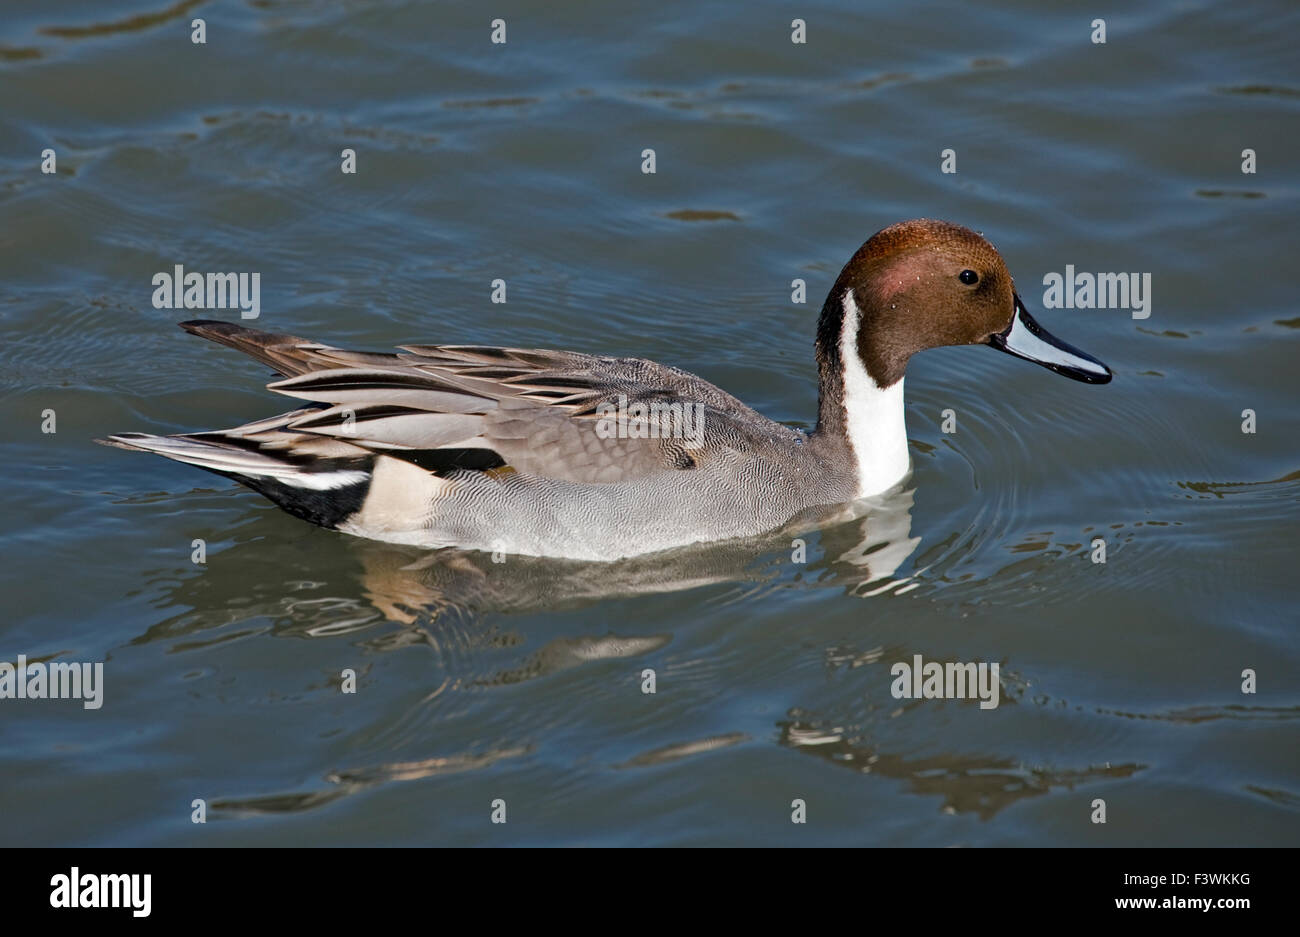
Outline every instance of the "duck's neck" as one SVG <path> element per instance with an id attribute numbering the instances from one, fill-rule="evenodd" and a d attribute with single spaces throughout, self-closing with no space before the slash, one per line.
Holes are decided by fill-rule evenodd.
<path id="1" fill-rule="evenodd" d="M 905 421 L 903 377 L 883 388 L 865 368 L 858 347 L 861 316 L 852 288 L 837 286 L 827 299 L 820 318 L 816 346 L 820 387 L 819 412 L 814 438 L 852 466 L 857 497 L 881 493 L 905 478 L 910 468 Z"/>

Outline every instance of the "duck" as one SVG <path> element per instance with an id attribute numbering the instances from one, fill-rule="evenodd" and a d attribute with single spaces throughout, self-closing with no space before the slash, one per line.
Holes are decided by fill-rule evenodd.
<path id="1" fill-rule="evenodd" d="M 294 410 L 229 429 L 174 435 L 124 433 L 95 440 L 109 446 L 148 452 L 234 479 L 303 521 L 359 537 L 414 546 L 605 562 L 686 546 L 767 534 L 812 511 L 882 497 L 904 485 L 911 472 L 904 403 L 905 368 L 916 353 L 942 346 L 985 345 L 1087 384 L 1106 384 L 1113 374 L 1101 361 L 1052 336 L 1027 312 L 1000 252 L 977 232 L 953 222 L 922 218 L 891 224 L 868 238 L 842 268 L 821 309 L 814 344 L 819 386 L 816 426 L 808 432 L 769 419 L 722 389 L 690 372 L 648 360 L 553 350 L 473 345 L 401 345 L 392 353 L 354 351 L 219 320 L 181 321 L 183 330 L 247 354 L 280 375 L 267 389 L 305 402 Z"/>

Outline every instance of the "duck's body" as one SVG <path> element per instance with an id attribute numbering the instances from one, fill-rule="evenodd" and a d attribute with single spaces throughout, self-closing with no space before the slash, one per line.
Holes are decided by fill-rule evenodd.
<path id="1" fill-rule="evenodd" d="M 181 323 L 187 330 L 246 352 L 286 376 L 269 388 L 312 402 L 312 406 L 227 431 L 178 436 L 118 435 L 104 442 L 156 453 L 232 477 L 312 523 L 368 538 L 402 543 L 587 560 L 611 560 L 692 543 L 750 536 L 773 530 L 812 509 L 881 493 L 902 482 L 909 471 L 903 404 L 903 370 L 912 352 L 939 344 L 992 343 L 1084 380 L 1109 380 L 1105 366 L 1046 335 L 1022 312 L 997 253 L 972 231 L 942 222 L 922 221 L 889 227 L 868 241 L 842 272 L 823 309 L 816 340 L 821 395 L 817 427 L 810 434 L 773 422 L 707 381 L 686 372 L 641 359 L 600 357 L 569 352 L 468 346 L 405 346 L 395 355 L 348 351 L 214 320 Z M 982 268 L 989 302 L 969 303 L 969 283 L 956 293 L 962 315 L 931 309 L 924 291 L 954 263 L 964 275 Z M 1058 351 L 1059 361 L 1016 349 L 1017 322 L 1028 323 L 1037 343 Z"/>
<path id="2" fill-rule="evenodd" d="M 844 437 L 822 432 L 807 434 L 772 421 L 695 375 L 647 361 L 521 349 L 421 347 L 390 355 L 356 354 L 225 322 L 183 322 L 185 329 L 248 352 L 290 377 L 271 388 L 321 401 L 320 407 L 298 410 L 236 429 L 179 437 L 115 436 L 114 443 L 152 451 L 234 477 L 306 520 L 368 538 L 433 547 L 450 546 L 514 554 L 608 560 L 701 541 L 748 536 L 774 529 L 809 507 L 850 501 L 861 492 Z M 598 404 L 622 394 L 627 412 L 653 400 L 704 405 L 698 438 L 626 438 L 597 432 Z"/>

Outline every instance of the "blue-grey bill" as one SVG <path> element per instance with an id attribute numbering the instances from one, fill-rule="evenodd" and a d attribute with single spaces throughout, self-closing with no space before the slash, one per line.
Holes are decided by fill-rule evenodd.
<path id="1" fill-rule="evenodd" d="M 1015 299 L 1015 313 L 1007 329 L 992 336 L 987 342 L 994 348 L 1041 365 L 1059 374 L 1087 383 L 1102 384 L 1109 382 L 1113 375 L 1109 368 L 1097 359 L 1053 336 L 1039 325 L 1028 313 L 1017 295 Z"/>

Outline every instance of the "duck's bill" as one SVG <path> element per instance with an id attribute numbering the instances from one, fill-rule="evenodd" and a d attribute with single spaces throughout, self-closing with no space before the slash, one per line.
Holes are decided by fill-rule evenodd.
<path id="1" fill-rule="evenodd" d="M 988 339 L 988 344 L 997 349 L 1043 366 L 1057 373 L 1086 383 L 1103 384 L 1111 381 L 1112 373 L 1108 367 L 1098 360 L 1048 333 L 1026 311 L 1017 294 L 1014 315 L 1008 328 Z"/>

